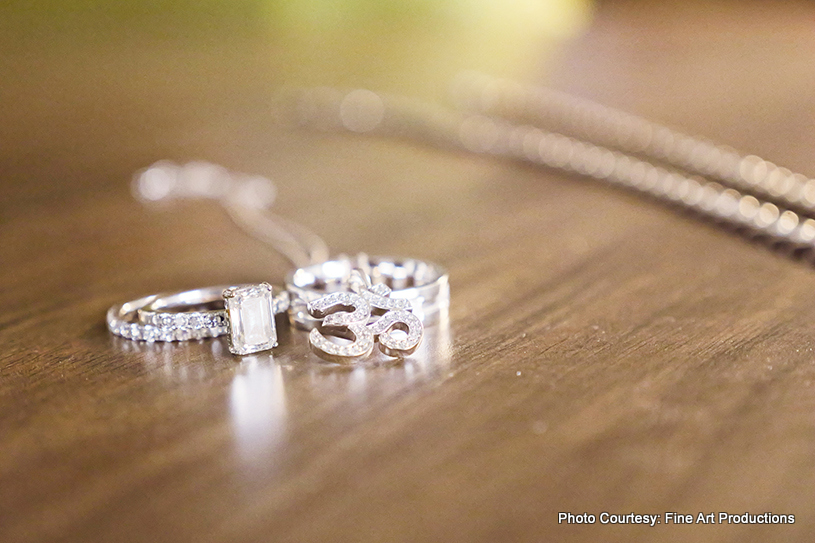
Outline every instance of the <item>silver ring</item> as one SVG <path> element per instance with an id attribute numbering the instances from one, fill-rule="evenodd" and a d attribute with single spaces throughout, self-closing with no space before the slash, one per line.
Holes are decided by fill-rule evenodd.
<path id="1" fill-rule="evenodd" d="M 449 307 L 449 290 L 448 273 L 444 268 L 434 263 L 413 259 L 385 257 L 373 257 L 361 253 L 355 257 L 340 256 L 336 259 L 298 269 L 288 274 L 286 284 L 291 297 L 289 316 L 292 323 L 300 328 L 310 330 L 319 325 L 321 320 L 313 317 L 308 313 L 307 305 L 328 293 L 348 291 L 351 272 L 356 268 L 361 269 L 370 277 L 373 284 L 385 284 L 392 290 L 390 297 L 396 299 L 407 299 L 410 303 L 412 312 L 425 324 L 430 324 L 444 311 Z"/>
<path id="2" fill-rule="evenodd" d="M 271 284 L 266 283 L 252 285 L 230 286 L 215 286 L 175 293 L 151 295 L 131 302 L 111 307 L 107 314 L 107 325 L 111 333 L 129 339 L 149 342 L 164 341 L 182 341 L 228 335 L 230 352 L 243 355 L 270 349 L 278 344 L 274 316 L 287 311 L 289 304 L 289 293 L 283 289 L 273 297 Z"/>

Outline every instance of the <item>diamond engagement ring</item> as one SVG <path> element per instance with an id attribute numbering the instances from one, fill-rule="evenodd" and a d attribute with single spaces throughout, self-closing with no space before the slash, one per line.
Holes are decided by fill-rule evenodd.
<path id="1" fill-rule="evenodd" d="M 129 339 L 149 342 L 162 341 L 182 341 L 228 335 L 230 351 L 234 354 L 243 355 L 268 350 L 277 345 L 277 335 L 274 315 L 284 313 L 289 307 L 288 291 L 282 290 L 274 297 L 272 286 L 266 283 L 252 285 L 230 286 L 216 286 L 176 293 L 151 295 L 131 302 L 111 307 L 107 315 L 107 325 L 111 333 Z"/>

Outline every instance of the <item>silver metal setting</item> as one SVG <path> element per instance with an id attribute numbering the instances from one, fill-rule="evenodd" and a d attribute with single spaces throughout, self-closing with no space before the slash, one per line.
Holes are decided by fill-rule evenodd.
<path id="1" fill-rule="evenodd" d="M 409 355 L 415 351 L 423 336 L 423 326 L 421 320 L 411 312 L 412 308 L 408 299 L 390 299 L 391 289 L 385 284 L 371 285 L 368 275 L 356 269 L 351 272 L 348 283 L 354 292 L 335 292 L 321 296 L 307 304 L 307 310 L 311 317 L 320 321 L 309 333 L 309 341 L 313 352 L 322 358 L 333 362 L 346 363 L 364 358 L 371 354 L 374 344 L 378 342 L 380 351 L 389 356 L 397 357 Z M 331 336 L 351 341 L 343 344 L 330 340 Z M 404 332 L 403 337 L 398 337 L 393 333 L 397 330 Z"/>
<path id="2" fill-rule="evenodd" d="M 149 342 L 172 342 L 223 336 L 229 336 L 231 349 L 232 342 L 229 313 L 225 305 L 224 290 L 252 288 L 252 284 L 235 287 L 225 286 L 216 286 L 174 293 L 152 295 L 127 303 L 110 307 L 106 319 L 109 332 L 127 339 Z M 272 314 L 283 314 L 289 308 L 289 296 L 287 291 L 282 290 L 271 300 Z"/>
<path id="3" fill-rule="evenodd" d="M 289 313 L 290 321 L 299 328 L 309 330 L 322 323 L 320 319 L 313 317 L 308 310 L 308 304 L 328 294 L 336 292 L 347 292 L 351 290 L 352 270 L 358 269 L 371 280 L 372 293 L 380 292 L 376 288 L 387 287 L 388 293 L 380 302 L 389 306 L 381 309 L 405 309 L 427 326 L 449 307 L 449 290 L 448 275 L 445 269 L 434 263 L 412 259 L 385 257 L 372 257 L 360 252 L 356 257 L 340 256 L 335 259 L 297 269 L 287 276 L 286 286 L 291 296 Z M 363 288 L 362 293 L 369 292 Z"/>

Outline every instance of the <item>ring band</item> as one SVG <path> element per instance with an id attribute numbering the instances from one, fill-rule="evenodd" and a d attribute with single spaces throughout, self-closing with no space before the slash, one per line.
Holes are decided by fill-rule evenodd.
<path id="1" fill-rule="evenodd" d="M 259 285 L 215 286 L 175 293 L 153 295 L 109 308 L 107 315 L 107 325 L 111 333 L 128 339 L 150 342 L 162 341 L 166 342 L 229 336 L 230 350 L 235 354 L 248 354 L 277 346 L 276 331 L 273 316 L 287 311 L 289 304 L 289 293 L 281 289 L 277 296 L 272 296 L 272 287 L 265 283 Z M 222 306 L 211 309 L 199 309 L 210 305 Z"/>
<path id="2" fill-rule="evenodd" d="M 353 257 L 343 257 L 298 269 L 288 274 L 286 284 L 291 297 L 289 312 L 291 322 L 298 327 L 310 330 L 319 324 L 321 320 L 310 316 L 306 305 L 329 293 L 346 291 L 350 288 L 348 283 L 353 269 L 360 268 L 370 277 L 373 284 L 383 283 L 392 289 L 390 297 L 396 299 L 406 299 L 410 302 L 412 312 L 424 323 L 430 323 L 449 306 L 449 289 L 448 274 L 445 269 L 434 263 L 412 259 L 385 257 L 371 257 L 363 253 Z"/>
<path id="3" fill-rule="evenodd" d="M 198 306 L 214 304 L 224 305 L 223 293 L 230 286 L 215 286 L 166 295 L 160 295 L 143 307 L 136 310 L 141 324 L 149 324 L 164 329 L 191 329 L 195 330 L 208 329 L 215 333 L 227 324 L 227 309 L 189 310 Z M 274 314 L 279 314 L 288 310 L 289 304 L 289 292 L 282 290 L 273 299 L 273 306 Z M 223 335 L 227 332 L 223 330 L 219 335 Z"/>

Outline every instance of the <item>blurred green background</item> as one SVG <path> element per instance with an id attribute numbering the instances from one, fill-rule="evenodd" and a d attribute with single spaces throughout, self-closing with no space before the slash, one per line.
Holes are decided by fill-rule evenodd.
<path id="1" fill-rule="evenodd" d="M 578 35 L 591 21 L 593 6 L 591 0 L 417 0 L 391 1 L 365 0 L 233 0 L 152 0 L 142 1 L 54 0 L 30 3 L 16 2 L 2 8 L 3 47 L 27 51 L 77 47 L 118 48 L 135 57 L 145 53 L 173 57 L 168 48 L 211 50 L 254 49 L 266 62 L 252 69 L 267 68 L 279 84 L 310 85 L 319 84 L 372 86 L 386 90 L 421 94 L 445 84 L 460 69 L 476 69 L 499 75 L 516 75 L 545 63 L 559 41 Z M 258 44 L 265 44 L 263 52 L 257 51 Z"/>
<path id="2" fill-rule="evenodd" d="M 316 161 L 314 145 L 306 145 L 276 127 L 272 103 L 282 87 L 323 85 L 361 87 L 443 101 L 453 77 L 464 68 L 503 76 L 540 79 L 556 61 L 560 45 L 586 31 L 595 11 L 591 0 L 410 0 L 398 2 L 367 0 L 148 0 L 142 1 L 52 0 L 0 4 L 0 184 L 0 206 L 20 210 L 19 202 L 51 198 L 80 198 L 94 190 L 124 190 L 132 172 L 163 157 L 181 160 L 203 158 L 245 171 L 276 171 L 282 184 L 283 160 L 299 164 Z M 291 175 L 291 183 L 306 185 L 307 174 Z"/>

